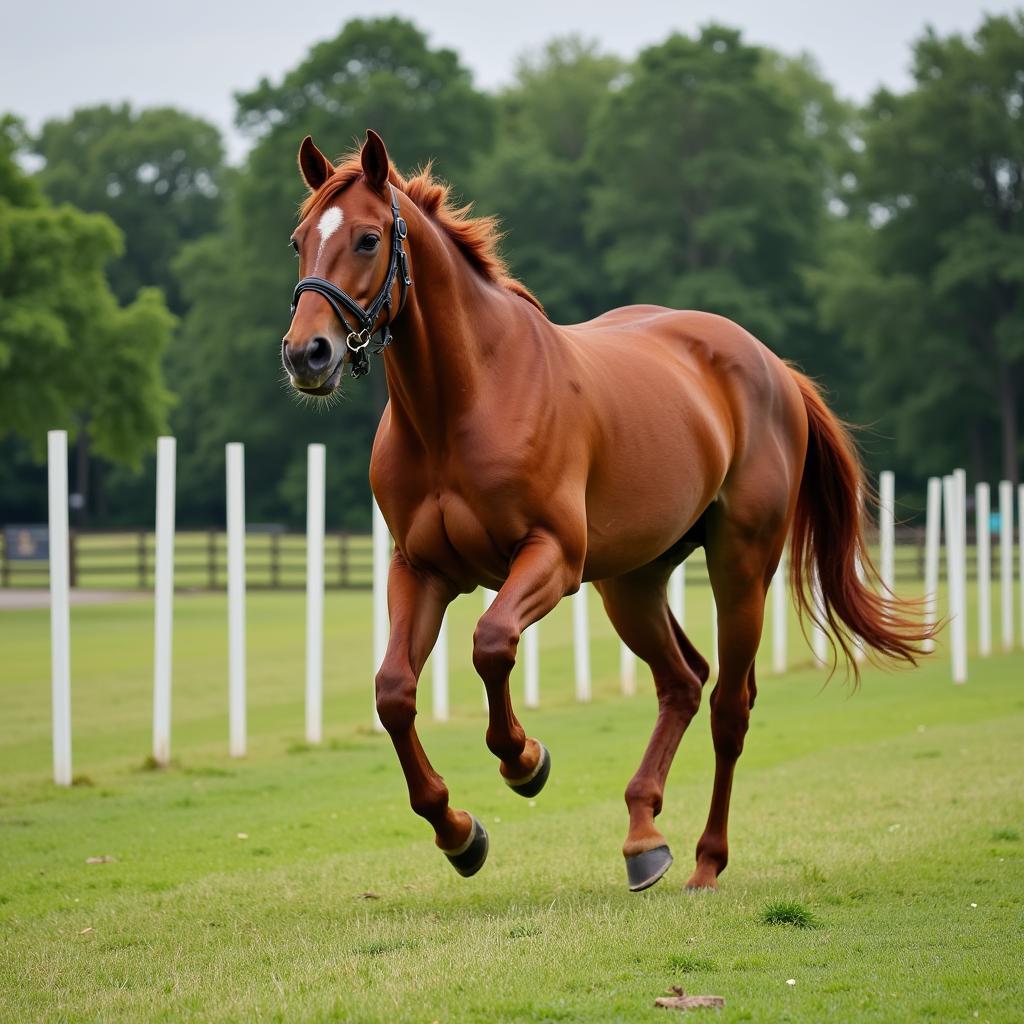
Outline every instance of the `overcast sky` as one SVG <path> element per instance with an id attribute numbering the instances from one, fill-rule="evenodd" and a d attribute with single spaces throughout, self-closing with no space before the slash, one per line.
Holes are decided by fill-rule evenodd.
<path id="1" fill-rule="evenodd" d="M 842 94 L 861 101 L 882 83 L 899 89 L 908 83 L 909 44 L 929 23 L 943 33 L 973 30 L 984 13 L 1012 10 L 1013 3 L 949 0 L 846 0 L 842 4 L 804 0 L 594 0 L 588 3 L 547 0 L 510 0 L 506 4 L 444 0 L 376 4 L 334 0 L 299 3 L 276 0 L 176 0 L 158 5 L 120 0 L 20 0 L 3 4 L 3 30 L 0 34 L 0 110 L 18 113 L 35 129 L 46 117 L 67 115 L 75 106 L 126 99 L 137 105 L 172 104 L 207 117 L 231 133 L 233 91 L 250 89 L 263 75 L 275 80 L 301 59 L 312 43 L 333 36 L 350 17 L 397 14 L 410 18 L 428 33 L 432 43 L 459 51 L 481 87 L 496 88 L 510 79 L 517 56 L 556 35 L 574 32 L 596 38 L 609 50 L 628 57 L 675 30 L 689 32 L 712 19 L 743 29 L 747 39 L 791 53 L 810 51 Z M 229 146 L 236 156 L 242 144 L 233 136 Z"/>

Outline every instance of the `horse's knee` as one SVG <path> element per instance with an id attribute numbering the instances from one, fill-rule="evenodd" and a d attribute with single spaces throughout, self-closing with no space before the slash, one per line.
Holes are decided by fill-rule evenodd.
<path id="1" fill-rule="evenodd" d="M 390 733 L 406 731 L 413 726 L 416 714 L 416 680 L 410 670 L 395 669 L 383 664 L 376 677 L 376 706 L 378 715 L 384 728 Z"/>
<path id="2" fill-rule="evenodd" d="M 519 632 L 514 625 L 486 615 L 478 622 L 473 639 L 473 661 L 475 669 L 484 680 L 501 679 L 509 674 L 514 666 L 519 637 Z"/>
<path id="3" fill-rule="evenodd" d="M 726 836 L 717 832 L 711 832 L 705 831 L 699 839 L 696 850 L 696 857 L 698 864 L 702 862 L 709 862 L 714 865 L 716 875 L 721 873 L 727 865 L 729 856 L 728 842 Z"/>

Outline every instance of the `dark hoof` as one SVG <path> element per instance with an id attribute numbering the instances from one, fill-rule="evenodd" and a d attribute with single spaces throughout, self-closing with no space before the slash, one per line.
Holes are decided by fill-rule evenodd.
<path id="1" fill-rule="evenodd" d="M 489 837 L 482 823 L 475 816 L 471 815 L 472 827 L 469 837 L 463 847 L 454 852 L 444 851 L 446 856 L 459 874 L 465 877 L 469 877 L 477 873 L 484 864 L 488 855 L 489 845 Z"/>
<path id="2" fill-rule="evenodd" d="M 550 754 L 546 747 L 538 741 L 541 752 L 541 756 L 533 773 L 524 779 L 513 781 L 505 778 L 506 783 L 514 792 L 523 797 L 530 798 L 536 796 L 544 787 L 550 774 L 551 762 Z"/>
<path id="3" fill-rule="evenodd" d="M 655 884 L 665 873 L 673 863 L 673 858 L 667 845 L 663 845 L 625 858 L 630 892 L 638 892 L 646 889 Z"/>

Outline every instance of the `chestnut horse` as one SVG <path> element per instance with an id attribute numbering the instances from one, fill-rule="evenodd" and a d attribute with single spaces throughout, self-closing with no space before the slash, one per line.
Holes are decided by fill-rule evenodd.
<path id="1" fill-rule="evenodd" d="M 871 572 L 859 521 L 860 466 L 849 438 L 811 383 L 738 325 L 718 315 L 650 306 L 621 307 L 580 326 L 555 326 L 526 288 L 505 275 L 494 222 L 451 207 L 447 189 L 426 171 L 407 181 L 391 166 L 383 141 L 370 131 L 360 152 L 334 167 L 307 136 L 299 151 L 299 167 L 310 192 L 292 239 L 302 272 L 281 357 L 295 389 L 324 396 L 338 388 L 345 365 L 365 373 L 372 334 L 380 332 L 389 399 L 371 452 L 370 483 L 396 544 L 387 580 L 391 635 L 376 681 L 377 708 L 406 776 L 412 808 L 433 826 L 437 844 L 463 876 L 477 872 L 487 856 L 488 836 L 475 816 L 449 806 L 449 791 L 428 760 L 415 731 L 417 682 L 454 596 L 484 585 L 499 592 L 473 633 L 473 660 L 490 702 L 486 741 L 508 786 L 525 797 L 538 793 L 549 775 L 550 757 L 542 743 L 527 737 L 511 706 L 508 683 L 521 634 L 585 581 L 593 581 L 616 632 L 652 671 L 659 709 L 648 747 L 625 793 L 630 823 L 623 850 L 632 891 L 656 883 L 672 862 L 666 840 L 655 825 L 673 755 L 698 706 L 710 669 L 668 609 L 665 587 L 672 570 L 698 546 L 704 546 L 718 614 L 719 674 L 709 702 L 716 763 L 711 807 L 688 886 L 713 888 L 728 859 L 727 822 L 732 781 L 756 693 L 754 667 L 769 584 L 790 535 L 792 582 L 801 613 L 822 618 L 848 661 L 855 638 L 883 657 L 913 660 L 926 629 L 858 574 L 858 561 Z M 806 579 L 817 578 L 821 598 L 812 605 Z"/>

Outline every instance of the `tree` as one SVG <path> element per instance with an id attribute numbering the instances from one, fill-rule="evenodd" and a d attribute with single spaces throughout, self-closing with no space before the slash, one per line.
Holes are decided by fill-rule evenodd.
<path id="1" fill-rule="evenodd" d="M 504 247 L 513 272 L 535 291 L 554 320 L 566 322 L 585 320 L 606 309 L 607 291 L 601 274 L 595 273 L 600 257 L 587 239 L 586 224 L 590 170 L 586 160 L 587 142 L 597 109 L 605 102 L 612 82 L 624 71 L 620 59 L 600 53 L 595 44 L 570 36 L 552 41 L 538 54 L 520 59 L 514 84 L 498 97 L 499 128 L 494 149 L 479 161 L 473 176 L 474 192 L 484 210 L 498 214 L 507 233 Z"/>
<path id="2" fill-rule="evenodd" d="M 830 405 L 850 421 L 860 422 L 861 388 L 870 368 L 859 350 L 850 350 L 841 328 L 821 317 L 816 292 L 823 264 L 847 249 L 844 229 L 852 210 L 862 208 L 855 187 L 863 128 L 858 107 L 839 98 L 812 58 L 805 54 L 793 57 L 764 48 L 760 71 L 769 89 L 783 93 L 799 112 L 802 133 L 808 144 L 804 150 L 823 203 L 799 269 L 806 317 L 785 341 L 784 354 L 827 388 Z M 862 453 L 871 464 L 873 452 L 868 433 L 859 437 Z"/>
<path id="3" fill-rule="evenodd" d="M 50 207 L 14 159 L 24 136 L 18 123 L 7 117 L 0 125 L 0 440 L 12 435 L 28 440 L 39 458 L 45 451 L 45 430 L 62 426 L 74 432 L 87 425 L 95 450 L 111 460 L 136 465 L 164 424 L 169 401 L 160 372 L 160 358 L 174 322 L 156 290 L 144 290 L 130 306 L 119 307 L 104 276 L 104 266 L 120 253 L 121 235 L 104 215 L 84 213 L 68 205 Z"/>
<path id="4" fill-rule="evenodd" d="M 131 301 L 142 286 L 161 287 L 169 306 L 178 314 L 184 309 L 172 265 L 182 245 L 213 231 L 218 223 L 221 208 L 224 151 L 218 129 L 206 121 L 170 107 L 133 111 L 127 103 L 119 106 L 102 105 L 78 109 L 67 119 L 46 121 L 34 146 L 46 162 L 38 177 L 46 194 L 55 202 L 68 202 L 86 211 L 107 213 L 125 237 L 123 252 L 112 262 L 108 274 L 119 301 Z"/>
<path id="5" fill-rule="evenodd" d="M 820 143 L 805 130 L 805 112 L 796 95 L 765 71 L 766 51 L 743 43 L 738 32 L 711 25 L 694 38 L 678 35 L 640 53 L 623 87 L 614 91 L 597 120 L 590 157 L 596 183 L 591 191 L 588 224 L 593 242 L 601 247 L 607 283 L 621 300 L 709 310 L 734 318 L 782 354 L 800 354 L 803 340 L 813 326 L 813 308 L 803 273 L 814 260 L 826 205 Z"/>
<path id="6" fill-rule="evenodd" d="M 881 429 L 894 436 L 907 463 L 921 473 L 935 473 L 967 458 L 979 478 L 996 469 L 1007 479 L 1020 480 L 1020 420 L 1024 380 L 1024 75 L 1024 14 L 986 18 L 972 38 L 928 32 L 914 46 L 914 88 L 902 97 L 880 90 L 865 113 L 865 152 L 859 168 L 858 194 L 863 212 L 846 230 L 847 252 L 836 254 L 822 282 L 823 310 L 833 323 L 843 325 L 852 346 L 872 363 L 864 388 L 865 409 L 876 416 Z M 999 449 L 998 467 L 987 452 Z"/>
<path id="7" fill-rule="evenodd" d="M 295 282 L 295 264 L 288 242 L 305 189 L 296 169 L 296 148 L 304 135 L 311 132 L 328 151 L 341 151 L 372 126 L 383 134 L 397 165 L 409 168 L 435 157 L 445 176 L 462 181 L 476 152 L 491 147 L 493 127 L 493 101 L 473 88 L 470 75 L 451 50 L 430 48 L 426 36 L 407 21 L 388 18 L 350 21 L 335 38 L 315 45 L 307 57 L 278 83 L 263 82 L 238 98 L 238 123 L 255 141 L 245 166 L 233 181 L 222 230 L 186 248 L 176 266 L 189 310 L 168 363 L 169 379 L 182 398 L 173 420 L 179 438 L 181 508 L 185 521 L 212 523 L 223 516 L 223 445 L 226 440 L 243 440 L 248 446 L 249 512 L 254 519 L 301 519 L 304 504 L 305 442 L 326 439 L 332 452 L 327 481 L 332 512 L 347 526 L 367 527 L 370 503 L 367 474 L 370 444 L 377 423 L 383 391 L 383 370 L 376 366 L 368 381 L 346 388 L 350 400 L 319 416 L 281 387 L 280 339 L 288 324 L 288 299 Z"/>

